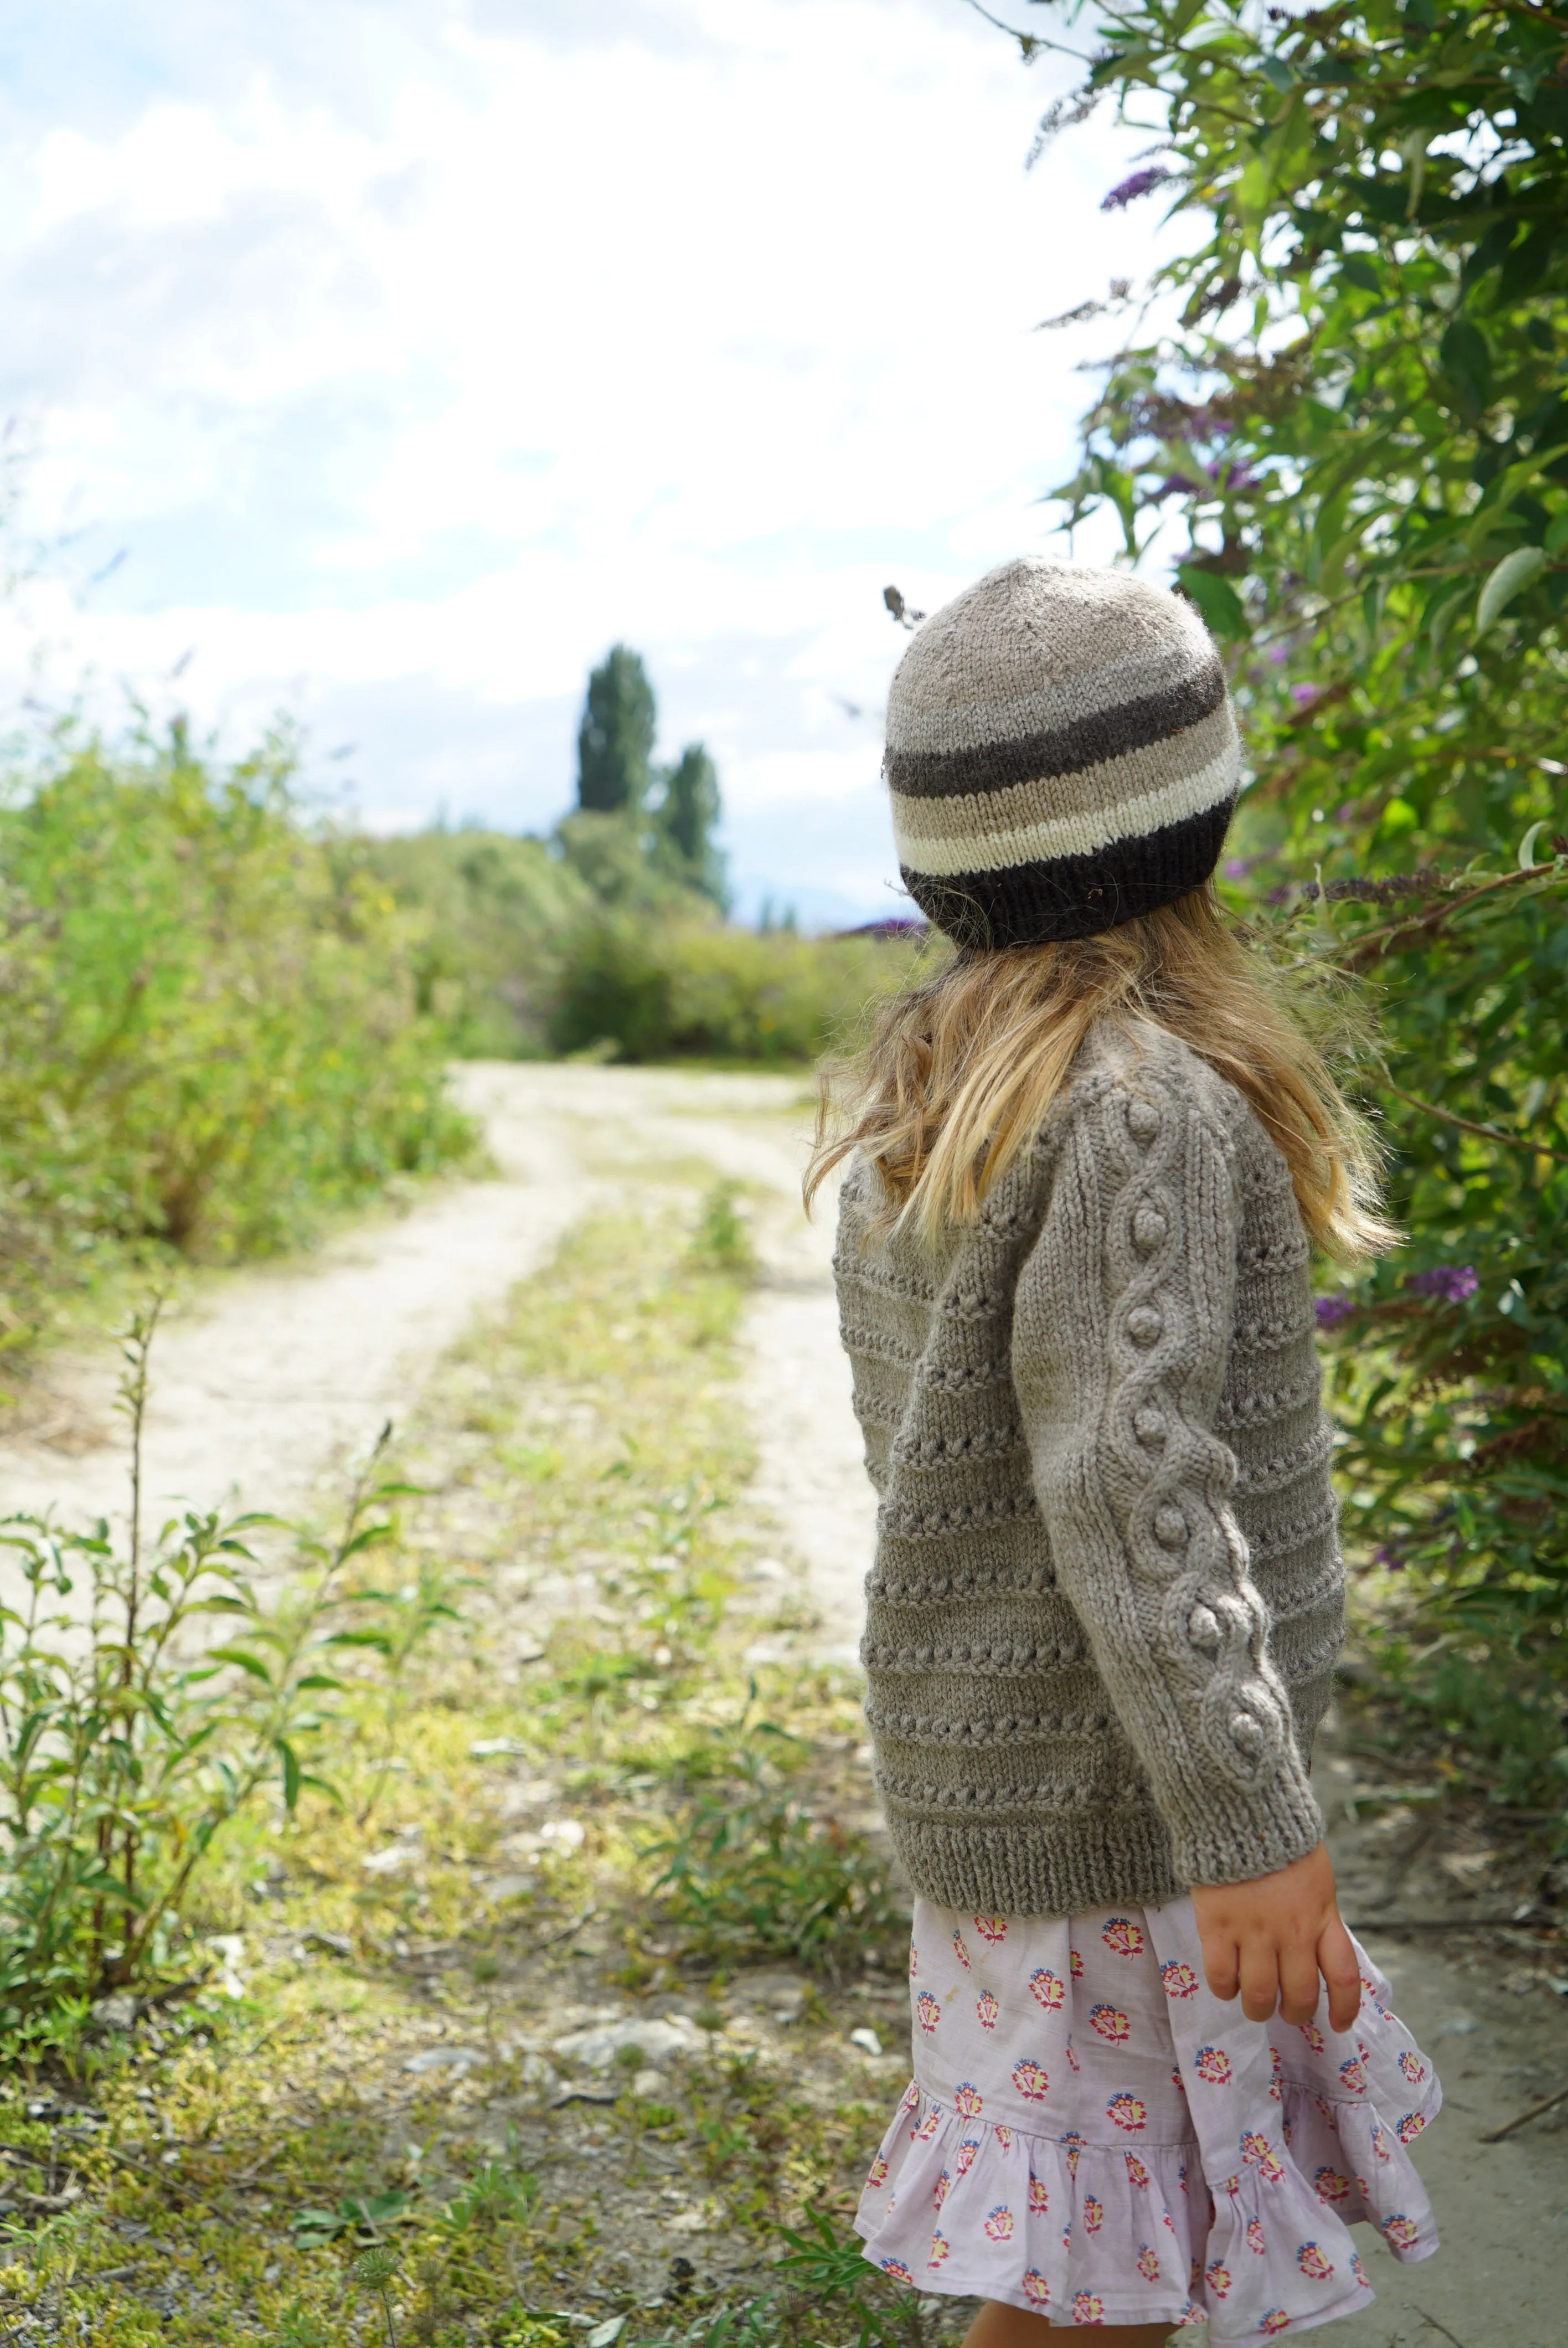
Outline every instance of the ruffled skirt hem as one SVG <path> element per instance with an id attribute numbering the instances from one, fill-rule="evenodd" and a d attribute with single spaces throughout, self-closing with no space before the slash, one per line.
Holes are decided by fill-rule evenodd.
<path id="1" fill-rule="evenodd" d="M 1412 2263 L 1438 2247 L 1424 2188 L 1405 2147 L 1440 2108 L 1440 2087 L 1430 2075 L 1424 2096 L 1390 2126 L 1368 2096 L 1328 2098 L 1287 2077 L 1279 2081 L 1279 2138 L 1259 2128 L 1241 2137 L 1235 2174 L 1206 2178 L 1196 2136 L 1174 2144 L 1123 2147 L 980 2124 L 911 2086 L 874 2163 L 856 2219 L 867 2260 L 895 2279 L 931 2294 L 979 2297 L 1038 2312 L 1057 2325 L 1208 2322 L 1214 2346 L 1311 2328 L 1356 2312 L 1374 2296 L 1347 2227 L 1362 2220 L 1376 2226 L 1397 2260 Z"/>

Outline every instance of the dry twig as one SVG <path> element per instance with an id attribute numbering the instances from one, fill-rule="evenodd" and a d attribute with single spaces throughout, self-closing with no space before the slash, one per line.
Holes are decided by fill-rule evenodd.
<path id="1" fill-rule="evenodd" d="M 1568 1154 L 1524 1136 L 1514 1135 L 1489 1124 L 1466 1118 L 1409 1093 L 1385 1075 L 1380 1079 L 1385 1088 L 1421 1113 L 1478 1136 L 1532 1155 L 1542 1156 L 1560 1163 L 1568 1163 Z"/>
<path id="2" fill-rule="evenodd" d="M 1481 2135 L 1479 2141 L 1485 2145 L 1500 2142 L 1533 2119 L 1542 2116 L 1568 2099 L 1568 2085 L 1564 2085 L 1501 2125 Z"/>

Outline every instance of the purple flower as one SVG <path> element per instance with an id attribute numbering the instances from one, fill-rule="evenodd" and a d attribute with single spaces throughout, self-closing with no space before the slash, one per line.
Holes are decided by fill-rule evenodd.
<path id="1" fill-rule="evenodd" d="M 1468 1266 L 1438 1266 L 1412 1276 L 1404 1283 L 1412 1292 L 1435 1299 L 1444 1303 L 1457 1305 L 1475 1294 L 1480 1287 L 1479 1275 L 1473 1267 Z"/>
<path id="2" fill-rule="evenodd" d="M 1156 500 L 1175 493 L 1204 495 L 1212 485 L 1225 491 L 1244 491 L 1256 486 L 1260 477 L 1248 466 L 1242 462 L 1227 468 L 1222 459 L 1204 462 L 1201 481 L 1181 472 L 1173 472 L 1164 477 L 1153 493 Z"/>
<path id="3" fill-rule="evenodd" d="M 1332 1329 L 1353 1315 L 1358 1308 L 1355 1299 L 1343 1293 L 1332 1293 L 1318 1296 L 1314 1303 L 1318 1328 Z"/>
<path id="4" fill-rule="evenodd" d="M 1290 656 L 1290 647 L 1284 644 L 1277 644 L 1270 648 L 1268 655 L 1271 664 L 1278 665 L 1286 662 Z"/>
<path id="5" fill-rule="evenodd" d="M 1389 1570 L 1403 1570 L 1407 1560 L 1402 1554 L 1389 1546 L 1384 1545 L 1376 1550 L 1374 1562 Z"/>
<path id="6" fill-rule="evenodd" d="M 1228 880 L 1238 880 L 1245 878 L 1259 860 L 1249 858 L 1230 858 L 1225 860 L 1223 867 L 1224 876 Z"/>
<path id="7" fill-rule="evenodd" d="M 1100 208 L 1104 213 L 1124 208 L 1132 201 L 1148 193 L 1173 176 L 1165 168 L 1151 164 L 1134 172 L 1111 191 L 1103 200 Z"/>
<path id="8" fill-rule="evenodd" d="M 1312 706 L 1319 696 L 1320 687 L 1308 682 L 1303 682 L 1291 685 L 1290 697 L 1296 708 L 1304 710 Z"/>

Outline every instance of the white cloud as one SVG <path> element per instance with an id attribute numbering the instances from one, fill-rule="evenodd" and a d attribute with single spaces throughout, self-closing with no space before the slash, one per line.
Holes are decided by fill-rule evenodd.
<path id="1" fill-rule="evenodd" d="M 124 543 L 130 557 L 75 623 L 71 657 L 149 689 L 195 644 L 179 694 L 237 736 L 286 699 L 331 742 L 352 717 L 363 806 L 383 822 L 450 810 L 540 823 L 569 795 L 571 712 L 588 664 L 618 637 L 646 652 L 673 744 L 701 730 L 722 759 L 735 862 L 876 910 L 891 850 L 874 847 L 876 737 L 833 696 L 876 710 L 902 642 L 879 604 L 887 578 L 928 605 L 989 562 L 1043 541 L 1040 492 L 1071 465 L 1072 420 L 1088 390 L 1072 364 L 1109 335 L 1032 335 L 1033 322 L 1149 266 L 1153 213 L 1098 213 L 1134 139 L 1096 123 L 1066 136 L 1028 179 L 1021 158 L 1050 88 L 958 0 L 444 0 L 259 12 L 229 0 L 122 0 L 150 74 L 111 44 L 73 80 L 57 69 L 46 18 L 24 43 L 1 164 L 0 288 L 13 325 L 1 373 L 9 407 L 38 419 L 40 505 L 84 522 L 83 571 Z M 843 807 L 840 845 L 819 811 Z"/>

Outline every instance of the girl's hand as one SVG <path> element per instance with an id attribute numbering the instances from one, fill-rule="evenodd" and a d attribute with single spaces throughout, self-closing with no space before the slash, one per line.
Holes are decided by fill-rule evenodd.
<path id="1" fill-rule="evenodd" d="M 1348 1933 L 1338 1915 L 1333 1870 L 1326 1848 L 1322 1845 L 1283 1869 L 1249 1881 L 1192 1889 L 1208 1984 L 1214 1996 L 1227 2001 L 1241 1993 L 1243 2012 L 1251 2022 L 1266 2022 L 1278 2010 L 1288 2024 L 1302 2024 L 1314 2018 L 1319 2000 L 1319 1974 L 1328 1989 L 1330 2028 L 1339 2033 L 1351 2029 L 1359 2009 L 1360 1983 L 1358 1960 Z"/>

